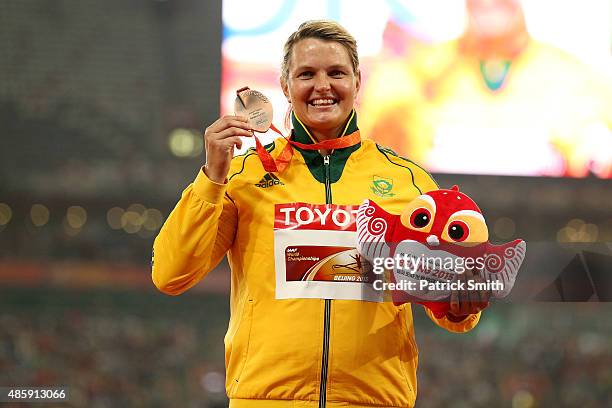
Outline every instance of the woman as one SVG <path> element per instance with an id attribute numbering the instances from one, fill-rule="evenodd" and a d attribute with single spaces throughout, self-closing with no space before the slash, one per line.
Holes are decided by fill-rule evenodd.
<path id="1" fill-rule="evenodd" d="M 297 147 L 287 169 L 274 175 L 278 182 L 270 185 L 260 182 L 269 176 L 255 152 L 232 158 L 233 148 L 241 143 L 239 137 L 252 135 L 246 117 L 224 116 L 206 129 L 205 138 L 207 163 L 184 193 L 155 240 L 153 281 L 163 293 L 177 295 L 192 287 L 212 269 L 227 252 L 231 270 L 231 317 L 226 338 L 226 387 L 231 407 L 305 407 L 366 406 L 409 407 L 415 403 L 417 356 L 410 305 L 324 298 L 301 298 L 279 299 L 275 281 L 274 218 L 275 204 L 291 203 L 358 205 L 366 198 L 371 198 L 389 211 L 399 213 L 405 203 L 423 192 L 438 188 L 428 173 L 411 162 L 369 141 L 353 138 L 358 131 L 354 106 L 360 86 L 360 76 L 355 39 L 338 24 L 328 21 L 310 21 L 301 25 L 285 44 L 280 85 L 292 108 L 293 140 L 317 148 L 321 142 L 338 138 L 357 141 L 331 151 L 324 148 L 314 150 Z M 469 302 L 453 302 L 450 314 L 441 320 L 429 315 L 437 324 L 451 331 L 464 332 L 475 326 L 479 318 L 478 306 Z M 281 138 L 267 149 L 276 157 L 287 142 Z M 372 184 L 375 180 L 387 180 L 383 190 Z"/>

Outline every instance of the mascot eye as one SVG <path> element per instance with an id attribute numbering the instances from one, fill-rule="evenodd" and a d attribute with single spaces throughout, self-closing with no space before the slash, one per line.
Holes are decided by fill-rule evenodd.
<path id="1" fill-rule="evenodd" d="M 403 210 L 400 216 L 400 221 L 402 225 L 408 229 L 420 232 L 421 233 L 429 233 L 433 225 L 436 214 L 436 207 L 434 199 L 427 195 L 422 195 L 409 202 Z"/>
<path id="2" fill-rule="evenodd" d="M 414 227 L 419 229 L 423 228 L 427 226 L 431 220 L 431 214 L 427 209 L 423 208 L 419 208 L 411 214 L 410 220 L 410 224 Z"/>
<path id="3" fill-rule="evenodd" d="M 448 242 L 455 243 L 462 246 L 470 247 L 478 245 L 488 241 L 488 229 L 481 213 L 471 210 L 460 210 L 450 216 L 442 232 L 441 237 L 443 241 Z"/>
<path id="4" fill-rule="evenodd" d="M 460 221 L 454 221 L 449 225 L 448 230 L 448 234 L 451 239 L 457 242 L 465 241 L 469 235 L 469 228 L 464 222 Z"/>

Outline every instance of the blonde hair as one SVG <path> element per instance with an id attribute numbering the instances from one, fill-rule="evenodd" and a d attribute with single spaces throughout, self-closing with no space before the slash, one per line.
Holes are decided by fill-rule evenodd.
<path id="1" fill-rule="evenodd" d="M 295 32 L 291 34 L 284 45 L 283 54 L 283 59 L 281 65 L 281 80 L 287 81 L 289 73 L 289 66 L 292 55 L 292 51 L 295 44 L 304 39 L 311 38 L 340 43 L 347 51 L 351 60 L 354 74 L 357 74 L 359 70 L 359 63 L 356 40 L 347 30 L 335 21 L 327 20 L 310 20 L 301 24 Z"/>

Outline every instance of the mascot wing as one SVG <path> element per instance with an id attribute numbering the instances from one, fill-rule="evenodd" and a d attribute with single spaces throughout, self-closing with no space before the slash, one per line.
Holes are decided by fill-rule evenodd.
<path id="1" fill-rule="evenodd" d="M 365 257 L 368 261 L 373 262 L 373 258 L 384 258 L 389 257 L 390 249 L 386 242 L 390 242 L 390 234 L 397 217 L 388 213 L 371 200 L 365 200 L 358 209 L 356 220 L 357 230 L 357 248 L 361 255 Z"/>
<path id="2" fill-rule="evenodd" d="M 509 294 L 514 284 L 519 269 L 524 259 L 526 252 L 526 243 L 522 240 L 518 239 L 505 244 L 499 245 L 488 244 L 484 258 L 484 266 L 483 271 L 485 279 L 490 282 L 501 282 L 503 285 L 503 290 L 499 290 L 493 291 L 493 295 L 498 298 L 503 298 Z"/>

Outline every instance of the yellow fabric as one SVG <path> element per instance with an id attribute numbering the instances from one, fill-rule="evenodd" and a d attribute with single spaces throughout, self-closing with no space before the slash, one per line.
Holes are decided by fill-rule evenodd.
<path id="1" fill-rule="evenodd" d="M 230 401 L 229 408 L 318 408 L 319 404 L 318 400 L 305 401 L 297 400 L 270 400 L 248 399 L 232 399 Z M 326 406 L 328 408 L 367 408 L 372 407 L 369 405 L 361 405 L 345 402 L 327 401 Z M 377 408 L 392 408 L 394 407 L 377 406 Z"/>
<path id="2" fill-rule="evenodd" d="M 324 299 L 275 300 L 275 279 L 273 249 L 273 216 L 275 203 L 305 202 L 319 204 L 326 203 L 325 185 L 314 180 L 300 152 L 296 151 L 288 170 L 277 176 L 282 183 L 265 188 L 256 186 L 266 174 L 256 154 L 251 152 L 233 159 L 227 185 L 212 183 L 201 170 L 193 183 L 185 189 L 180 200 L 166 221 L 154 243 L 153 282 L 163 293 L 178 295 L 199 282 L 227 253 L 231 269 L 230 322 L 225 338 L 226 388 L 232 407 L 314 407 L 319 397 L 323 343 Z M 409 407 L 414 405 L 417 390 L 416 377 L 418 358 L 410 303 L 397 307 L 391 303 L 333 300 L 331 307 L 330 341 L 327 386 L 328 407 L 352 406 Z M 333 203 L 358 205 L 366 198 L 374 200 L 388 211 L 399 213 L 406 202 L 423 192 L 436 189 L 436 184 L 426 172 L 411 162 L 380 150 L 372 141 L 367 140 L 348 158 L 339 181 L 331 185 Z M 430 316 L 438 325 L 452 331 L 467 331 L 476 325 L 478 316 L 457 324 Z M 374 175 L 392 180 L 393 186 L 388 197 L 376 196 L 372 187 Z M 286 142 L 277 139 L 273 155 L 281 151 Z"/>

